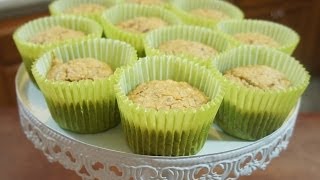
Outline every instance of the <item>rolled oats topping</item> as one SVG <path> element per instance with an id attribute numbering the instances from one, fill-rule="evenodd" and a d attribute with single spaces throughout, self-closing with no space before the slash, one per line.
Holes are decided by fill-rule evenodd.
<path id="1" fill-rule="evenodd" d="M 48 29 L 44 31 L 40 32 L 34 36 L 29 39 L 29 41 L 33 43 L 40 44 L 52 43 L 62 41 L 67 39 L 71 39 L 80 38 L 85 36 L 85 33 L 83 32 L 70 29 L 59 26 L 55 26 L 53 27 Z"/>
<path id="2" fill-rule="evenodd" d="M 215 49 L 207 45 L 203 44 L 199 42 L 198 42 L 179 39 L 175 40 L 171 40 L 163 43 L 159 45 L 159 50 L 166 53 L 176 55 L 182 54 L 191 56 L 198 57 L 204 59 L 208 59 L 218 54 L 218 51 Z"/>
<path id="3" fill-rule="evenodd" d="M 264 90 L 282 90 L 287 88 L 290 87 L 291 83 L 284 74 L 272 68 L 265 65 L 253 65 L 255 66 L 236 67 L 238 68 L 231 69 L 225 72 L 224 76 L 230 80 L 237 83 L 245 86 L 251 88 L 256 88 Z"/>
<path id="4" fill-rule="evenodd" d="M 64 63 L 60 60 L 57 59 L 53 60 L 53 62 L 51 68 L 47 74 L 47 79 L 58 81 L 68 81 L 70 82 L 84 80 L 89 80 L 102 79 L 107 77 L 113 74 L 113 71 L 109 65 L 101 61 L 97 60 L 93 58 L 84 58 L 82 59 L 77 59 L 71 60 L 65 63 Z"/>
<path id="5" fill-rule="evenodd" d="M 118 27 L 126 31 L 134 33 L 146 33 L 152 30 L 163 27 L 167 26 L 168 24 L 167 22 L 159 18 L 155 17 L 137 17 L 132 19 L 131 19 L 118 23 L 117 26 Z"/>
<path id="6" fill-rule="evenodd" d="M 223 20 L 230 19 L 230 16 L 223 12 L 219 10 L 213 9 L 201 8 L 197 8 L 199 9 L 194 9 L 190 11 L 193 15 L 195 15 L 211 19 L 219 20 Z"/>
<path id="7" fill-rule="evenodd" d="M 280 46 L 278 42 L 277 42 L 272 38 L 266 35 L 259 33 L 238 33 L 233 36 L 237 39 L 237 40 L 246 44 L 255 45 L 263 45 L 271 47 L 276 48 Z"/>
<path id="8" fill-rule="evenodd" d="M 77 6 L 73 7 L 70 8 L 65 10 L 65 13 L 71 14 L 75 14 L 80 15 L 84 13 L 101 13 L 107 8 L 104 6 L 99 4 L 87 3 L 85 4 L 81 4 Z"/>
<path id="9" fill-rule="evenodd" d="M 140 84 L 132 91 L 128 95 L 129 99 L 138 104 L 146 108 L 153 108 L 157 110 L 183 109 L 188 108 L 196 108 L 201 106 L 209 101 L 209 99 L 204 93 L 185 82 L 178 82 L 171 80 L 154 80 L 149 82 Z"/>

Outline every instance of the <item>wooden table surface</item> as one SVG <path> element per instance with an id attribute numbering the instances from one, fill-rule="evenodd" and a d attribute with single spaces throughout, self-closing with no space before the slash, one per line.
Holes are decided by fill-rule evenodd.
<path id="1" fill-rule="evenodd" d="M 65 170 L 59 163 L 49 163 L 41 152 L 33 147 L 33 144 L 26 139 L 20 127 L 17 109 L 13 107 L 14 108 L 0 108 L 0 179 L 7 180 L 26 180 L 24 179 L 40 180 L 44 179 L 49 180 L 81 180 L 73 171 Z M 281 153 L 280 157 L 274 159 L 268 167 L 266 171 L 255 171 L 252 176 L 239 178 L 242 180 L 254 180 L 258 179 L 277 180 L 320 180 L 320 113 L 314 113 L 312 114 L 300 114 L 297 123 L 295 131 L 287 150 Z"/>

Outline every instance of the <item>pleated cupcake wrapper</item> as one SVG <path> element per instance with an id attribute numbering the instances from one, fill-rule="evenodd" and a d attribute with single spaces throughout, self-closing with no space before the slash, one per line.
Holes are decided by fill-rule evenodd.
<path id="1" fill-rule="evenodd" d="M 300 63 L 293 58 L 286 54 L 270 48 L 259 46 L 242 46 L 221 55 L 214 60 L 214 67 L 218 69 L 222 73 L 232 68 L 251 65 L 266 65 L 278 70 L 286 75 L 287 78 L 292 82 L 292 86 L 285 90 L 264 90 L 249 88 L 245 87 L 231 81 L 227 80 L 227 90 L 217 116 L 216 123 L 226 132 L 237 137 L 248 140 L 254 140 L 259 139 L 271 133 L 281 126 L 290 112 L 294 107 L 307 86 L 310 78 L 308 73 Z"/>
<path id="2" fill-rule="evenodd" d="M 219 54 L 228 50 L 236 46 L 232 44 L 232 40 L 228 39 L 231 37 L 229 37 L 206 28 L 194 26 L 180 25 L 176 25 L 178 26 L 174 26 L 158 29 L 147 34 L 144 41 L 145 49 L 147 56 L 160 55 L 165 55 L 166 53 L 158 49 L 161 44 L 171 40 L 181 39 L 186 40 L 198 42 L 209 46 L 217 50 Z M 212 63 L 213 58 L 203 59 L 199 57 L 192 56 L 183 54 L 179 55 L 175 55 L 188 59 L 205 66 L 209 66 L 210 63 Z"/>
<path id="3" fill-rule="evenodd" d="M 207 137 L 208 133 L 223 97 L 224 91 L 224 80 L 220 74 L 214 70 L 210 70 L 205 67 L 185 59 L 173 56 L 154 56 L 141 59 L 134 65 L 117 71 L 116 73 L 118 78 L 115 87 L 116 95 L 121 117 L 121 123 L 127 140 L 130 147 L 134 153 L 152 155 L 180 156 L 187 155 L 191 155 L 196 153 L 202 148 Z M 132 102 L 126 95 L 138 85 L 144 82 L 155 80 L 165 80 L 170 79 L 180 82 L 183 81 L 187 82 L 209 96 L 211 100 L 206 104 L 196 109 L 174 110 L 157 110 L 150 108 L 145 108 Z"/>
<path id="4" fill-rule="evenodd" d="M 237 7 L 227 2 L 219 0 L 172 0 L 171 6 L 171 10 L 176 14 L 187 24 L 202 26 L 207 27 L 214 28 L 218 22 L 225 21 L 223 20 L 216 20 L 198 16 L 194 15 L 188 11 L 199 8 L 204 9 L 211 9 L 218 10 L 222 12 L 227 14 L 231 19 L 243 19 L 244 17 L 244 13 Z"/>
<path id="5" fill-rule="evenodd" d="M 58 81 L 48 80 L 46 77 L 47 73 L 51 67 L 52 61 L 55 57 L 62 60 L 67 61 L 74 59 L 89 57 L 97 59 L 109 64 L 112 68 L 114 70 L 119 67 L 128 65 L 134 63 L 137 59 L 137 54 L 133 47 L 123 42 L 114 40 L 98 39 L 93 39 L 70 45 L 61 46 L 45 54 L 34 63 L 32 71 L 37 82 L 45 98 L 52 116 L 59 126 L 68 130 L 79 133 L 97 133 L 111 128 L 120 123 L 120 116 L 118 111 L 114 89 L 115 76 L 111 75 L 109 78 L 90 81 L 92 80 L 86 80 L 75 82 Z"/>
<path id="6" fill-rule="evenodd" d="M 14 41 L 16 45 L 24 63 L 27 71 L 32 81 L 35 83 L 34 78 L 31 72 L 31 67 L 36 58 L 38 58 L 44 53 L 60 45 L 65 44 L 70 44 L 86 39 L 90 39 L 102 36 L 103 31 L 101 26 L 93 20 L 81 17 L 69 16 L 61 16 L 57 17 L 46 17 L 37 19 L 27 23 L 22 26 L 16 30 L 13 36 Z M 88 35 L 82 38 L 72 39 L 67 39 L 63 41 L 52 43 L 42 44 L 44 45 L 29 42 L 30 38 L 38 33 L 43 31 L 47 29 L 58 25 L 67 28 L 84 32 Z"/>
<path id="7" fill-rule="evenodd" d="M 292 54 L 296 48 L 300 40 L 300 36 L 293 30 L 281 24 L 278 24 L 273 22 L 260 20 L 228 20 L 230 21 L 225 21 L 218 24 L 217 26 L 217 30 L 222 32 L 232 37 L 235 42 L 239 45 L 244 44 L 239 41 L 238 41 L 234 38 L 233 37 L 234 34 L 239 33 L 246 33 L 251 32 L 260 33 L 268 36 L 272 38 L 281 45 L 277 49 L 288 54 Z"/>
<path id="8" fill-rule="evenodd" d="M 167 10 L 159 7 L 153 6 L 142 5 L 130 4 L 121 4 L 123 5 L 118 5 L 111 8 L 104 13 L 101 20 L 103 25 L 105 34 L 108 38 L 117 39 L 127 42 L 134 46 L 138 52 L 139 56 L 143 56 L 144 54 L 143 38 L 145 37 L 145 34 L 134 33 L 128 32 L 117 27 L 116 24 L 120 23 L 120 22 L 124 21 L 138 17 L 144 16 L 145 17 L 157 17 L 162 19 L 172 25 L 181 23 L 180 19 L 174 15 L 174 14 Z"/>
<path id="9" fill-rule="evenodd" d="M 105 6 L 106 8 L 110 8 L 110 7 L 119 3 L 119 1 L 117 0 L 60 0 L 52 2 L 49 6 L 49 10 L 51 15 L 73 15 L 65 12 L 65 11 L 70 8 L 75 7 L 82 4 L 89 4 L 87 3 L 93 4 L 97 4 Z M 85 12 L 82 14 L 75 14 L 78 16 L 82 16 L 90 18 L 100 23 L 102 13 L 85 13 Z"/>

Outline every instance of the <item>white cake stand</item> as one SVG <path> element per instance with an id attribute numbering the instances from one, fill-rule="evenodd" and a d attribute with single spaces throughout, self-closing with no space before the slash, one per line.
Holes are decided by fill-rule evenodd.
<path id="1" fill-rule="evenodd" d="M 132 153 L 127 145 L 120 126 L 103 133 L 92 135 L 82 135 L 69 132 L 59 128 L 52 118 L 49 112 L 41 92 L 33 85 L 28 76 L 24 67 L 21 65 L 16 77 L 16 89 L 21 125 L 28 139 L 33 142 L 36 148 L 42 151 L 46 156 L 50 162 L 58 162 L 68 169 L 73 170 L 84 179 L 106 179 L 110 180 L 121 179 L 169 179 L 183 179 L 187 180 L 194 179 L 238 179 L 240 176 L 249 175 L 254 171 L 258 169 L 265 169 L 272 159 L 278 156 L 280 152 L 286 148 L 293 131 L 300 103 L 297 106 L 292 112 L 282 127 L 270 135 L 258 141 L 243 141 L 229 136 L 225 134 L 215 126 L 211 128 L 209 136 L 203 148 L 197 155 L 185 157 L 165 157 L 138 155 Z"/>

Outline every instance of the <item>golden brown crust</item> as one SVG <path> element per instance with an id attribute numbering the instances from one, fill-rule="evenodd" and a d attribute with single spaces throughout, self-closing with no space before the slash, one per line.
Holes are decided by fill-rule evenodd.
<path id="1" fill-rule="evenodd" d="M 134 33 L 146 33 L 152 30 L 163 27 L 168 25 L 169 24 L 165 21 L 159 18 L 155 17 L 138 17 L 118 23 L 117 26 L 118 27 L 126 31 Z"/>
<path id="2" fill-rule="evenodd" d="M 278 42 L 277 42 L 272 38 L 266 35 L 259 33 L 238 33 L 233 36 L 237 39 L 237 40 L 246 44 L 255 45 L 263 45 L 271 47 L 276 48 L 280 46 Z"/>
<path id="3" fill-rule="evenodd" d="M 157 110 L 182 109 L 189 108 L 196 108 L 208 102 L 209 98 L 202 92 L 185 82 L 178 82 L 171 80 L 156 80 L 140 84 L 132 91 L 128 95 L 129 99 L 138 104 L 146 108 L 153 108 Z"/>
<path id="4" fill-rule="evenodd" d="M 176 55 L 182 54 L 190 56 L 198 57 L 206 60 L 218 54 L 218 51 L 215 49 L 211 47 L 206 45 L 199 42 L 178 39 L 176 40 L 171 40 L 163 43 L 159 45 L 159 50 L 166 53 Z"/>
<path id="5" fill-rule="evenodd" d="M 251 88 L 258 88 L 264 90 L 283 90 L 289 87 L 290 87 L 291 83 L 284 74 L 274 69 L 264 65 L 253 65 L 255 66 L 251 66 L 239 67 L 231 69 L 225 72 L 224 76 L 230 80 L 237 83 L 245 86 Z"/>
<path id="6" fill-rule="evenodd" d="M 33 43 L 40 44 L 52 43 L 62 41 L 67 39 L 71 39 L 83 37 L 85 36 L 85 33 L 83 32 L 70 29 L 59 26 L 55 26 L 51 28 L 50 28 L 35 35 L 36 36 L 31 37 L 29 41 Z"/>
<path id="7" fill-rule="evenodd" d="M 191 13 L 191 14 L 199 16 L 206 18 L 218 20 L 223 20 L 230 19 L 230 16 L 227 14 L 219 10 L 215 9 L 199 8 L 198 9 L 194 9 L 190 11 Z"/>
<path id="8" fill-rule="evenodd" d="M 148 5 L 159 5 L 164 4 L 164 1 L 162 0 L 128 0 L 129 3 L 143 4 Z"/>
<path id="9" fill-rule="evenodd" d="M 89 80 L 102 79 L 107 77 L 113 74 L 113 71 L 109 65 L 98 60 L 91 58 L 83 58 L 81 59 L 77 59 L 71 60 L 65 63 L 62 63 L 61 60 L 55 59 L 54 59 L 51 67 L 47 75 L 47 79 L 58 81 L 71 81 L 69 82 L 84 80 Z"/>
<path id="10" fill-rule="evenodd" d="M 87 3 L 85 4 L 81 4 L 77 6 L 73 7 L 70 8 L 65 10 L 65 13 L 71 14 L 75 14 L 80 15 L 84 13 L 102 13 L 106 8 L 106 7 L 100 4 Z"/>

